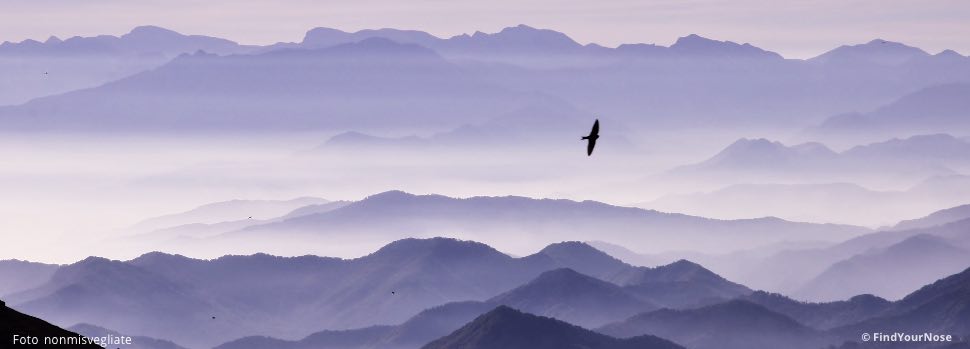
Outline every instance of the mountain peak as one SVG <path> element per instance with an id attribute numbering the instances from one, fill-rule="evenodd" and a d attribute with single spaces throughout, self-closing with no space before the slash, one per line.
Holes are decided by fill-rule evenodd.
<path id="1" fill-rule="evenodd" d="M 711 39 L 695 34 L 691 34 L 686 36 L 678 38 L 676 42 L 668 48 L 674 51 L 697 56 L 711 56 L 749 58 L 782 58 L 779 54 L 761 49 L 747 43 L 740 44 L 730 41 L 720 41 Z"/>
<path id="2" fill-rule="evenodd" d="M 462 42 L 471 41 L 483 41 L 490 42 L 489 46 L 493 49 L 503 50 L 504 49 L 510 49 L 514 47 L 531 49 L 542 48 L 566 49 L 583 47 L 565 34 L 560 32 L 548 29 L 539 29 L 523 24 L 515 26 L 503 28 L 500 32 L 492 34 L 477 32 L 470 36 L 455 36 L 448 41 Z"/>
<path id="3" fill-rule="evenodd" d="M 330 42 L 338 40 L 343 41 L 345 37 L 349 35 L 350 33 L 337 29 L 325 27 L 315 27 L 306 32 L 302 41 L 303 44 L 311 44 L 320 41 Z"/>
<path id="4" fill-rule="evenodd" d="M 367 196 L 364 200 L 395 200 L 412 199 L 418 197 L 418 195 L 413 194 L 400 190 L 391 190 Z"/>
<path id="5" fill-rule="evenodd" d="M 851 45 L 844 45 L 809 60 L 821 63 L 881 64 L 882 65 L 898 65 L 906 62 L 914 58 L 930 56 L 929 54 L 921 49 L 913 47 L 897 42 L 889 41 L 882 39 L 875 39 L 863 44 Z"/>
<path id="6" fill-rule="evenodd" d="M 539 252 L 542 253 L 557 255 L 568 253 L 573 254 L 605 254 L 588 244 L 580 241 L 563 241 L 565 242 L 554 243 L 547 246 Z"/>
<path id="7" fill-rule="evenodd" d="M 596 276 L 603 276 L 598 273 L 590 273 L 593 269 L 601 272 L 607 270 L 621 269 L 629 265 L 586 243 L 577 241 L 568 241 L 548 245 L 536 254 L 548 257 L 555 261 L 557 265 L 566 266 L 573 268 L 580 268 L 580 272 L 589 273 Z"/>
<path id="8" fill-rule="evenodd" d="M 648 310 L 656 309 L 657 307 L 627 292 L 618 285 L 586 275 L 569 268 L 560 268 L 544 272 L 530 282 L 490 299 L 488 303 L 508 305 L 534 314 L 553 317 L 577 325 L 589 328 L 600 326 Z"/>
<path id="9" fill-rule="evenodd" d="M 591 288 L 617 288 L 615 285 L 581 273 L 571 268 L 566 267 L 546 271 L 542 273 L 533 280 L 517 289 L 509 292 L 509 294 L 514 294 L 518 291 L 531 289 L 540 292 L 551 290 L 558 292 L 570 292 L 581 293 L 586 291 Z"/>
<path id="10" fill-rule="evenodd" d="M 498 306 L 452 333 L 426 345 L 423 349 L 463 348 L 470 349 L 486 349 L 490 348 L 519 349 L 586 348 L 590 349 L 625 348 L 657 349 L 664 348 L 682 348 L 672 342 L 651 336 L 644 336 L 625 339 L 618 339 L 601 334 L 564 322 L 550 318 L 524 313 L 507 306 Z"/>
<path id="11" fill-rule="evenodd" d="M 129 33 L 122 35 L 122 38 L 131 38 L 146 39 L 170 37 L 179 37 L 183 35 L 175 31 L 160 27 L 158 26 L 147 25 L 143 26 L 139 26 L 132 29 Z"/>
<path id="12" fill-rule="evenodd" d="M 754 166 L 776 168 L 781 165 L 806 160 L 821 161 L 830 160 L 839 154 L 819 143 L 806 143 L 789 147 L 779 142 L 761 138 L 753 139 L 741 138 L 725 148 L 711 158 L 700 164 L 704 166 L 721 166 L 750 168 Z"/>
<path id="13" fill-rule="evenodd" d="M 483 258 L 488 259 L 494 258 L 501 259 L 511 258 L 489 246 L 478 242 L 461 240 L 450 238 L 436 237 L 428 239 L 421 239 L 411 238 L 394 241 L 371 254 L 361 258 L 373 258 L 397 260 L 430 259 L 448 263 L 464 260 L 470 260 Z"/>
<path id="14" fill-rule="evenodd" d="M 946 49 L 936 54 L 935 56 L 942 57 L 951 57 L 964 58 L 964 56 L 955 51 L 951 49 Z"/>

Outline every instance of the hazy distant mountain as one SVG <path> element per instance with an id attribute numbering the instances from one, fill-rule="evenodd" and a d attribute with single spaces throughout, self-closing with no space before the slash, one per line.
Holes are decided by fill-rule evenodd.
<path id="1" fill-rule="evenodd" d="M 317 50 L 287 49 L 252 55 L 219 56 L 203 53 L 184 55 L 161 67 L 98 87 L 35 100 L 21 106 L 0 108 L 0 116 L 6 129 L 113 131 L 286 131 L 316 129 L 357 129 L 361 131 L 410 127 L 443 128 L 482 121 L 516 107 L 518 97 L 513 93 L 486 83 L 466 73 L 431 50 L 412 44 L 400 44 L 384 39 L 376 38 Z"/>
<path id="2" fill-rule="evenodd" d="M 401 43 L 415 44 L 430 48 L 448 58 L 459 62 L 465 60 L 495 62 L 546 69 L 555 67 L 583 65 L 608 62 L 610 49 L 593 44 L 584 46 L 579 44 L 564 34 L 551 30 L 534 28 L 526 25 L 520 25 L 513 27 L 507 27 L 497 33 L 489 33 L 476 32 L 472 35 L 464 34 L 448 38 L 439 38 L 421 31 L 386 28 L 382 29 L 366 29 L 351 33 L 329 28 L 315 28 L 307 32 L 301 43 L 283 43 L 270 46 L 267 50 L 286 48 L 323 48 L 375 38 L 389 39 Z"/>
<path id="3" fill-rule="evenodd" d="M 728 146 L 711 158 L 697 164 L 686 166 L 673 170 L 674 173 L 705 172 L 735 171 L 741 169 L 752 171 L 771 171 L 776 172 L 816 170 L 827 166 L 837 158 L 838 154 L 820 143 L 808 143 L 792 146 L 787 146 L 781 143 L 764 139 L 752 139 L 742 138 Z"/>
<path id="4" fill-rule="evenodd" d="M 415 136 L 397 137 L 382 137 L 365 134 L 353 131 L 338 134 L 328 139 L 320 148 L 336 148 L 344 150 L 349 149 L 363 149 L 379 147 L 397 147 L 416 146 L 427 145 L 427 140 Z"/>
<path id="5" fill-rule="evenodd" d="M 950 181 L 943 176 L 929 178 L 906 190 L 874 190 L 852 183 L 732 184 L 717 190 L 683 194 L 670 194 L 653 201 L 635 204 L 639 207 L 667 212 L 675 212 L 713 218 L 732 219 L 771 216 L 793 221 L 824 222 L 881 227 L 894 225 L 900 217 L 910 217 L 937 211 L 942 207 L 950 207 L 967 202 L 966 194 L 970 194 L 970 187 L 965 187 L 961 176 L 954 176 Z M 904 225 L 895 229 L 906 229 L 936 225 L 930 220 L 923 225 Z M 939 216 L 939 224 L 950 222 Z M 858 207 L 868 207 L 868 210 L 857 210 Z M 954 217 L 958 217 L 960 213 L 954 212 Z M 970 217 L 968 212 L 964 218 Z"/>
<path id="6" fill-rule="evenodd" d="M 966 175 L 947 175 L 943 176 L 935 176 L 922 181 L 908 190 L 910 193 L 922 195 L 926 197 L 931 197 L 938 198 L 942 200 L 955 200 L 960 199 L 960 204 L 970 193 L 970 176 Z"/>
<path id="7" fill-rule="evenodd" d="M 150 55 L 154 54 L 172 57 L 184 53 L 200 50 L 217 54 L 230 54 L 244 52 L 249 49 L 229 40 L 201 35 L 184 35 L 171 30 L 155 26 L 140 26 L 133 29 L 128 33 L 120 36 L 101 35 L 93 37 L 81 37 L 77 36 L 62 40 L 54 36 L 43 42 L 28 40 L 19 43 L 5 42 L 0 45 L 0 56 L 52 57 L 57 58 L 64 58 L 72 56 Z"/>
<path id="8" fill-rule="evenodd" d="M 870 295 L 859 295 L 846 300 L 824 303 L 801 302 L 779 294 L 759 291 L 741 297 L 743 300 L 757 304 L 775 312 L 788 316 L 802 324 L 821 330 L 827 330 L 833 328 L 857 323 L 881 314 L 891 307 L 892 303 L 884 299 Z"/>
<path id="9" fill-rule="evenodd" d="M 817 184 L 734 184 L 712 191 L 687 194 L 677 194 L 667 195 L 653 201 L 635 204 L 639 207 L 709 217 L 725 218 L 730 219 L 772 216 L 790 220 L 879 226 L 889 224 L 896 217 L 908 215 L 915 211 L 922 210 L 926 211 L 944 205 L 931 199 L 924 201 L 900 191 L 875 191 L 852 183 L 819 183 Z M 854 209 L 860 207 L 869 207 L 872 209 L 862 211 Z"/>
<path id="10" fill-rule="evenodd" d="M 880 231 L 856 237 L 834 245 L 818 248 L 799 248 L 783 250 L 754 263 L 748 268 L 745 276 L 733 275 L 734 278 L 758 289 L 765 289 L 792 295 L 808 282 L 836 263 L 870 252 L 876 253 L 912 237 L 925 234 L 944 238 L 947 243 L 962 249 L 970 249 L 970 234 L 967 234 L 967 228 L 970 224 L 970 218 L 934 227 L 896 231 Z M 872 280 L 870 276 L 857 281 L 870 280 L 876 284 L 864 286 L 859 283 L 848 283 L 858 287 L 853 294 L 845 294 L 834 299 L 844 299 L 861 293 L 874 293 L 866 290 L 879 288 L 884 280 Z M 940 277 L 947 274 L 937 274 L 934 267 L 928 271 L 927 277 Z M 917 259 L 932 257 L 918 255 L 909 255 Z M 921 284 L 908 284 L 913 289 Z M 914 260 L 911 262 L 919 264 L 921 262 Z M 860 257 L 863 261 L 869 259 Z M 821 299 L 832 300 L 828 297 Z"/>
<path id="11" fill-rule="evenodd" d="M 740 44 L 730 41 L 720 41 L 702 37 L 696 34 L 692 34 L 687 36 L 678 38 L 674 44 L 669 47 L 669 50 L 675 54 L 685 56 L 708 59 L 761 59 L 774 60 L 783 59 L 782 55 L 747 44 L 749 43 Z"/>
<path id="12" fill-rule="evenodd" d="M 385 154 L 406 151 L 416 151 L 422 154 L 432 151 L 452 150 L 458 148 L 472 148 L 495 152 L 510 149 L 521 152 L 526 148 L 531 152 L 547 151 L 551 149 L 557 150 L 575 146 L 575 135 L 578 130 L 586 130 L 596 118 L 611 125 L 611 138 L 597 147 L 613 153 L 628 154 L 637 150 L 637 146 L 630 140 L 632 136 L 627 128 L 618 120 L 597 116 L 593 113 L 579 110 L 563 100 L 546 96 L 536 96 L 522 106 L 481 123 L 462 125 L 452 129 L 423 136 L 410 135 L 404 136 L 378 136 L 354 131 L 344 132 L 333 136 L 315 150 L 338 152 L 342 154 L 352 151 L 371 150 Z"/>
<path id="13" fill-rule="evenodd" d="M 844 45 L 808 60 L 810 62 L 825 64 L 854 65 L 871 65 L 873 64 L 891 66 L 897 66 L 915 59 L 931 56 L 928 53 L 918 48 L 912 47 L 901 43 L 888 41 L 880 39 L 875 39 L 867 43 L 854 45 Z"/>
<path id="14" fill-rule="evenodd" d="M 714 220 L 691 216 L 609 205 L 591 201 L 578 202 L 566 200 L 536 199 L 521 197 L 476 197 L 459 199 L 436 195 L 413 195 L 395 190 L 375 195 L 332 211 L 294 218 L 275 223 L 254 226 L 235 232 L 228 233 L 205 243 L 213 246 L 231 241 L 259 241 L 272 237 L 273 241 L 262 244 L 263 250 L 284 243 L 279 236 L 291 236 L 295 239 L 324 239 L 359 240 L 360 244 L 388 241 L 404 236 L 448 236 L 460 231 L 463 238 L 474 238 L 513 252 L 535 250 L 535 244 L 560 240 L 586 240 L 593 236 L 616 243 L 650 246 L 653 250 L 686 249 L 697 251 L 727 251 L 789 240 L 844 240 L 867 230 L 850 226 L 795 223 L 773 218 L 737 220 Z"/>
<path id="15" fill-rule="evenodd" d="M 12 347 L 8 343 L 14 339 L 14 335 L 25 336 L 32 336 L 41 338 L 48 337 L 72 337 L 77 338 L 78 334 L 63 329 L 37 318 L 21 313 L 6 306 L 4 302 L 0 300 L 0 336 L 8 341 L 3 346 Z M 72 346 L 66 345 L 60 347 L 83 348 L 102 348 L 98 345 L 94 344 L 88 345 L 76 345 Z"/>
<path id="16" fill-rule="evenodd" d="M 622 304 L 647 304 L 672 300 L 693 304 L 708 298 L 710 294 L 726 294 L 747 289 L 715 276 L 698 266 L 680 267 L 637 268 L 621 262 L 582 243 L 554 244 L 535 254 L 516 259 L 479 243 L 438 238 L 425 240 L 409 239 L 398 241 L 362 258 L 347 260 L 309 256 L 285 258 L 266 255 L 228 256 L 212 260 L 201 260 L 153 252 L 127 262 L 91 258 L 59 269 L 51 281 L 37 288 L 16 294 L 8 299 L 19 308 L 61 324 L 96 323 L 118 331 L 174 341 L 192 347 L 206 347 L 258 333 L 279 338 L 300 338 L 323 329 L 337 330 L 399 324 L 426 309 L 455 301 L 484 301 L 522 285 L 553 269 L 570 268 L 590 276 L 539 279 L 529 288 L 507 294 L 511 303 L 533 304 L 553 314 L 572 317 L 578 315 L 570 309 Z M 667 297 L 663 292 L 639 292 L 636 300 L 604 299 L 593 300 L 591 294 L 561 294 L 545 285 L 569 283 L 576 290 L 616 296 L 620 285 L 631 289 L 642 284 L 655 285 L 655 289 L 684 293 Z M 405 337 L 425 338 L 447 325 L 411 323 L 416 328 L 372 340 L 414 343 Z M 615 282 L 616 287 L 589 277 Z M 472 313 L 473 306 L 455 315 Z M 695 289 L 699 292 L 685 292 L 680 289 Z"/>
<path id="17" fill-rule="evenodd" d="M 149 218 L 134 225 L 129 229 L 145 232 L 164 228 L 168 228 L 190 224 L 212 224 L 230 221 L 245 220 L 250 218 L 260 220 L 279 217 L 305 206 L 325 204 L 329 201 L 319 198 L 306 197 L 287 200 L 235 200 L 211 203 L 200 206 L 184 212 Z"/>
<path id="18" fill-rule="evenodd" d="M 556 320 L 524 313 L 508 307 L 501 306 L 486 314 L 481 316 L 453 333 L 432 342 L 421 348 L 426 349 L 489 349 L 493 348 L 522 349 L 584 348 L 597 349 L 611 349 L 634 348 L 641 349 L 664 348 L 682 348 L 667 340 L 647 335 L 626 339 L 616 339 Z"/>
<path id="19" fill-rule="evenodd" d="M 0 260 L 0 292 L 0 296 L 3 296 L 29 289 L 39 286 L 49 280 L 58 267 L 57 265 L 38 263 L 16 260 Z"/>
<path id="20" fill-rule="evenodd" d="M 660 178 L 677 178 L 686 176 L 699 179 L 714 180 L 719 177 L 730 176 L 735 179 L 728 181 L 721 180 L 716 183 L 741 183 L 840 182 L 857 183 L 864 181 L 885 182 L 895 179 L 904 183 L 923 179 L 930 176 L 955 174 L 953 168 L 966 168 L 970 163 L 970 157 L 965 155 L 970 149 L 970 143 L 947 134 L 915 135 L 905 139 L 897 139 L 855 147 L 845 151 L 837 153 L 820 143 L 807 143 L 791 146 L 765 139 L 740 139 L 710 158 L 701 162 L 672 169 Z"/>
<path id="21" fill-rule="evenodd" d="M 448 59 L 459 63 L 469 72 L 512 90 L 537 91 L 564 99 L 584 110 L 594 110 L 626 122 L 649 125 L 653 127 L 672 124 L 698 124 L 699 118 L 704 122 L 727 123 L 743 115 L 776 116 L 772 122 L 788 123 L 792 120 L 777 120 L 778 112 L 820 107 L 817 97 L 812 104 L 792 100 L 790 93 L 777 100 L 762 95 L 779 89 L 779 84 L 794 88 L 806 80 L 795 77 L 808 74 L 808 67 L 796 62 L 784 60 L 780 55 L 746 44 L 714 40 L 694 35 L 682 37 L 669 47 L 641 44 L 625 44 L 613 50 L 595 44 L 581 45 L 562 33 L 520 25 L 491 34 L 477 32 L 471 35 L 461 35 L 446 39 L 437 38 L 421 32 L 390 29 L 370 30 L 349 33 L 323 28 L 311 30 L 301 44 L 284 44 L 277 47 L 324 47 L 378 37 L 429 47 Z M 751 79 L 751 71 L 772 71 L 766 80 Z M 759 103 L 737 103 L 759 94 Z M 846 108 L 824 106 L 831 114 Z M 714 110 L 718 110 L 718 118 L 709 117 Z M 680 118 L 665 117 L 673 114 L 686 115 Z"/>
<path id="22" fill-rule="evenodd" d="M 243 53 L 252 49 L 228 40 L 198 35 L 184 35 L 162 28 L 151 26 L 140 26 L 121 36 L 100 35 L 93 37 L 74 37 L 62 40 L 54 36 L 43 42 L 27 40 L 18 43 L 6 42 L 0 45 L 0 74 L 5 77 L 0 83 L 0 105 L 20 104 L 34 98 L 66 92 L 77 89 L 93 87 L 162 65 L 180 54 L 201 51 L 219 54 Z"/>
<path id="23" fill-rule="evenodd" d="M 322 27 L 309 31 L 302 43 L 284 43 L 262 48 L 235 48 L 231 42 L 195 37 L 183 37 L 159 28 L 143 27 L 126 36 L 137 42 L 152 41 L 172 52 L 190 48 L 220 53 L 259 52 L 255 54 L 224 57 L 200 54 L 181 57 L 157 69 L 88 90 L 35 101 L 25 106 L 0 110 L 6 129 L 135 130 L 302 130 L 308 127 L 372 133 L 377 125 L 396 131 L 440 132 L 467 124 L 477 124 L 506 111 L 535 94 L 557 97 L 583 110 L 595 111 L 637 128 L 654 130 L 686 125 L 712 127 L 747 125 L 806 127 L 821 121 L 822 117 L 852 110 L 870 110 L 921 87 L 970 81 L 970 60 L 953 52 L 925 57 L 918 55 L 899 66 L 881 63 L 911 56 L 904 45 L 875 43 L 838 49 L 810 61 L 787 59 L 756 46 L 687 35 L 668 47 L 648 44 L 626 44 L 614 49 L 592 44 L 582 45 L 560 32 L 521 25 L 494 32 L 438 38 L 422 32 L 387 28 L 349 33 Z M 43 85 L 65 73 L 39 74 L 40 67 L 25 70 L 13 83 Z M 353 64 L 334 63 L 338 51 L 352 51 Z M 934 109 L 919 108 L 929 118 L 949 118 Z M 57 83 L 68 88 L 59 92 L 97 85 Z M 146 69 L 142 66 L 115 79 Z M 155 67 L 162 61 L 144 65 Z"/>
<path id="24" fill-rule="evenodd" d="M 929 235 L 917 235 L 885 248 L 869 251 L 834 264 L 800 289 L 796 295 L 803 299 L 824 300 L 835 300 L 844 299 L 856 294 L 869 293 L 890 299 L 897 299 L 934 280 L 970 267 L 970 251 L 952 245 L 941 237 Z"/>
<path id="25" fill-rule="evenodd" d="M 927 216 L 915 219 L 901 221 L 891 228 L 894 230 L 901 230 L 925 228 L 941 225 L 970 218 L 970 204 L 937 211 Z"/>
<path id="26" fill-rule="evenodd" d="M 711 348 L 727 349 L 734 348 L 754 349 L 759 348 L 818 348 L 833 342 L 822 333 L 805 326 L 786 316 L 769 310 L 759 305 L 741 300 L 727 302 L 689 310 L 677 310 L 663 309 L 634 316 L 624 321 L 604 326 L 597 331 L 619 337 L 630 337 L 648 333 L 670 339 L 687 347 L 700 349 Z"/>
<path id="27" fill-rule="evenodd" d="M 849 135 L 856 138 L 863 137 L 867 140 L 877 137 L 881 138 L 886 136 L 903 137 L 917 134 L 946 132 L 962 136 L 970 133 L 970 118 L 967 118 L 967 110 L 970 110 L 970 84 L 962 83 L 956 83 L 928 87 L 903 96 L 891 103 L 867 113 L 852 113 L 835 116 L 828 119 L 812 132 L 816 135 L 830 137 Z"/>
<path id="28" fill-rule="evenodd" d="M 140 336 L 130 336 L 132 345 L 126 345 L 125 348 L 138 349 L 186 349 L 170 341 Z M 70 330 L 77 333 L 91 338 L 100 337 L 106 337 L 109 335 L 116 337 L 126 336 L 126 335 L 97 326 L 89 324 L 80 324 L 69 327 Z"/>
<path id="29" fill-rule="evenodd" d="M 898 162 L 906 164 L 922 163 L 926 166 L 938 165 L 939 162 L 949 162 L 961 164 L 970 163 L 970 142 L 952 136 L 948 134 L 930 134 L 926 135 L 917 135 L 904 139 L 894 138 L 890 140 L 851 148 L 841 153 L 842 156 L 858 161 L 873 161 L 877 160 L 884 163 Z"/>
<path id="30" fill-rule="evenodd" d="M 114 240 L 124 246 L 145 250 L 170 248 L 172 245 L 191 244 L 198 239 L 210 237 L 256 225 L 269 223 L 311 214 L 321 213 L 344 206 L 349 202 L 342 201 L 330 201 L 314 198 L 301 198 L 285 201 L 259 200 L 237 200 L 210 204 L 182 213 L 153 218 L 141 222 L 127 229 L 132 235 Z M 188 221 L 207 222 L 211 223 L 179 223 Z"/>
<path id="31" fill-rule="evenodd" d="M 534 280 L 524 285 L 490 299 L 489 303 L 506 305 L 530 313 L 554 318 L 588 328 L 593 328 L 649 310 L 655 310 L 656 306 L 638 298 L 617 285 L 581 274 L 571 269 L 556 269 L 542 274 Z"/>

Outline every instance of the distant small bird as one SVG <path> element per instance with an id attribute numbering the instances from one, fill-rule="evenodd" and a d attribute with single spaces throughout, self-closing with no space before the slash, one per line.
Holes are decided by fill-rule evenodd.
<path id="1" fill-rule="evenodd" d="M 249 216 L 248 219 L 253 219 L 253 217 L 251 216 Z"/>
<path id="2" fill-rule="evenodd" d="M 394 291 L 391 292 L 393 296 L 394 295 L 397 293 Z"/>
<path id="3" fill-rule="evenodd" d="M 592 153 L 596 144 L 596 142 L 599 137 L 599 122 L 597 118 L 592 127 L 589 135 L 581 138 L 583 140 L 588 140 L 587 151 L 587 156 L 591 156 Z"/>
<path id="4" fill-rule="evenodd" d="M 212 316 L 212 319 L 216 319 L 216 317 L 214 316 Z"/>

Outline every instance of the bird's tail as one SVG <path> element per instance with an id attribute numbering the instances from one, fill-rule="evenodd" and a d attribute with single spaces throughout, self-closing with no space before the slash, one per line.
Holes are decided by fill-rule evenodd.
<path id="1" fill-rule="evenodd" d="M 584 136 L 580 139 L 582 140 L 586 140 L 590 138 L 588 136 Z"/>

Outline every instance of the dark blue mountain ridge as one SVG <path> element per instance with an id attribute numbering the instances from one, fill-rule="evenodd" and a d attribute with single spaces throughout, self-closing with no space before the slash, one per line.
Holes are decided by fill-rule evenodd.
<path id="1" fill-rule="evenodd" d="M 16 294 L 16 307 L 58 323 L 91 323 L 121 332 L 171 340 L 191 347 L 212 346 L 255 333 L 262 333 L 279 338 L 299 338 L 322 329 L 340 330 L 401 323 L 428 308 L 450 302 L 474 300 L 484 301 L 506 292 L 518 302 L 537 305 L 535 310 L 572 316 L 580 309 L 608 309 L 613 296 L 623 297 L 623 304 L 646 306 L 652 303 L 670 307 L 661 296 L 632 293 L 620 287 L 648 281 L 662 288 L 670 280 L 689 288 L 693 276 L 706 274 L 685 269 L 682 276 L 673 275 L 653 280 L 642 277 L 644 268 L 632 267 L 580 243 L 553 245 L 530 256 L 513 258 L 486 245 L 469 241 L 437 238 L 400 240 L 366 256 L 354 259 L 342 259 L 311 256 L 279 257 L 262 254 L 247 256 L 226 256 L 211 260 L 201 260 L 155 252 L 126 262 L 92 258 L 60 268 L 51 281 L 37 288 Z M 726 279 L 720 287 L 711 286 L 710 280 L 698 279 L 696 288 L 717 295 L 730 294 L 730 298 L 741 296 Z M 567 277 L 542 278 L 532 284 L 531 293 L 510 291 L 549 271 L 561 268 L 580 270 L 586 275 L 562 271 Z M 560 294 L 558 285 L 574 282 L 584 286 L 579 294 Z M 685 294 L 683 303 L 696 303 L 694 294 Z M 706 292 L 697 297 L 711 298 Z M 277 319 L 287 319 L 283 325 Z M 628 278 L 639 275 L 636 281 Z"/>
<path id="2" fill-rule="evenodd" d="M 641 349 L 664 348 L 681 348 L 678 344 L 660 338 L 648 335 L 624 339 L 618 339 L 600 334 L 563 322 L 549 318 L 536 316 L 503 306 L 499 306 L 452 333 L 436 340 L 422 347 L 424 349 L 485 349 L 494 348 L 521 349 L 570 348 L 611 349 L 636 348 Z"/>
<path id="3" fill-rule="evenodd" d="M 598 329 L 599 332 L 622 338 L 640 335 L 648 333 L 670 339 L 685 346 L 698 349 L 717 348 L 725 349 L 738 348 L 756 349 L 761 348 L 818 348 L 828 344 L 833 344 L 833 340 L 819 331 L 803 325 L 788 317 L 751 302 L 740 300 L 733 300 L 726 302 L 693 309 L 679 310 L 663 309 L 637 315 L 623 321 L 607 325 Z"/>

